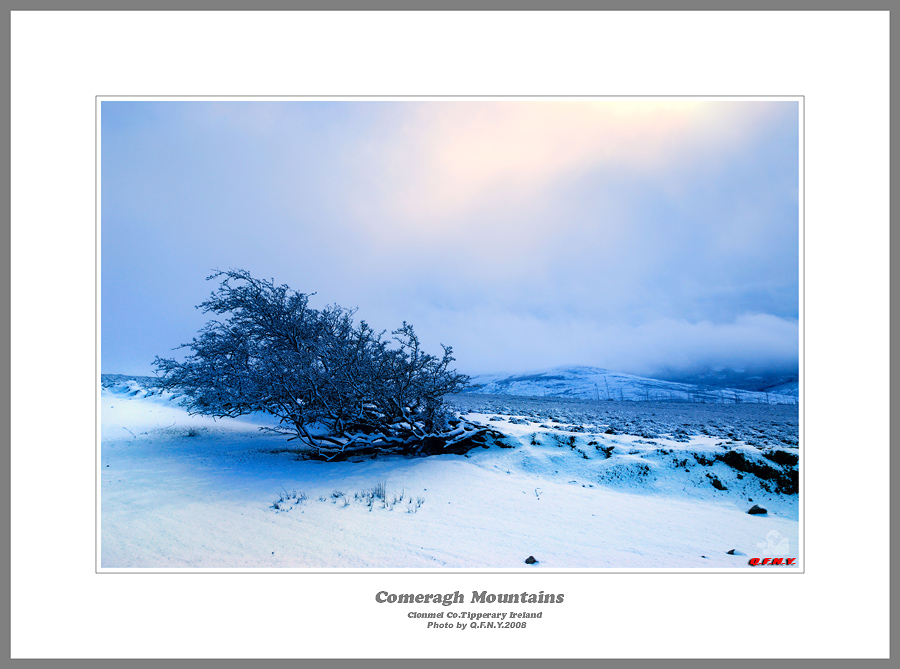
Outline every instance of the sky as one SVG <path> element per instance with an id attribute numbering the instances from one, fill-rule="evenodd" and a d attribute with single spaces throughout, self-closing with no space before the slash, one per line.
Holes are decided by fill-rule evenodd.
<path id="1" fill-rule="evenodd" d="M 101 372 L 149 375 L 154 357 L 179 357 L 176 346 L 189 341 L 209 318 L 195 308 L 217 286 L 205 278 L 218 269 L 240 268 L 312 296 L 311 306 L 342 305 L 380 331 L 412 323 L 426 350 L 439 355 L 441 344 L 452 345 L 458 371 L 469 374 L 526 372 L 566 365 L 589 365 L 635 374 L 711 369 L 797 370 L 799 354 L 799 105 L 796 101 L 648 100 L 456 100 L 390 101 L 102 101 L 100 155 Z"/>

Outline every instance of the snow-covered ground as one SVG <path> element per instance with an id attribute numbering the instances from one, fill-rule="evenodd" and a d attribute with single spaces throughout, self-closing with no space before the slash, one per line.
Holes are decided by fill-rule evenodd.
<path id="1" fill-rule="evenodd" d="M 757 407 L 774 413 L 731 420 L 742 407 L 730 405 L 731 415 L 700 414 L 694 423 L 681 416 L 690 406 L 638 405 L 607 403 L 594 416 L 552 407 L 545 411 L 507 399 L 498 403 L 472 404 L 472 396 L 452 398 L 461 413 L 506 435 L 501 444 L 460 455 L 421 457 L 391 456 L 353 462 L 320 462 L 303 459 L 297 442 L 258 432 L 266 417 L 218 420 L 186 414 L 172 394 L 148 391 L 143 382 L 105 376 L 101 396 L 101 442 L 98 457 L 100 500 L 100 565 L 101 569 L 186 568 L 324 568 L 625 569 L 644 568 L 749 569 L 749 557 L 799 557 L 796 407 Z M 767 514 L 747 514 L 754 503 L 767 509 Z M 538 563 L 525 565 L 531 555 Z"/>

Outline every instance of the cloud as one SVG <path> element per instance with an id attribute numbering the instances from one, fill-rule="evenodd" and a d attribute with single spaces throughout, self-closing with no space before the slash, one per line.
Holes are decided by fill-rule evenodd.
<path id="1" fill-rule="evenodd" d="M 798 304 L 798 120 L 796 103 L 740 102 L 448 102 L 194 103 L 135 103 L 104 110 L 102 234 L 104 359 L 148 359 L 191 337 L 197 316 L 176 327 L 175 304 L 194 315 L 193 305 L 210 290 L 202 280 L 212 268 L 241 267 L 304 292 L 317 292 L 316 301 L 353 307 L 378 330 L 411 322 L 432 351 L 441 343 L 453 344 L 461 368 L 470 372 L 537 369 L 547 365 L 585 364 L 632 372 L 717 360 L 796 359 Z M 146 337 L 128 337 L 133 328 L 146 328 Z"/>
<path id="2" fill-rule="evenodd" d="M 574 364 L 587 364 L 629 373 L 649 375 L 664 369 L 688 369 L 700 366 L 731 368 L 753 367 L 796 368 L 799 354 L 799 323 L 796 319 L 780 318 L 765 314 L 742 314 L 730 322 L 718 323 L 707 321 L 692 322 L 682 319 L 661 318 L 633 327 L 622 323 L 600 324 L 595 320 L 579 317 L 548 319 L 522 312 L 477 308 L 463 313 L 423 315 L 423 321 L 433 324 L 445 343 L 451 342 L 464 371 L 471 373 L 505 372 L 510 373 L 534 371 L 550 367 Z M 438 341 L 426 341 L 432 346 L 437 346 Z"/>
<path id="3" fill-rule="evenodd" d="M 438 221 L 465 217 L 499 200 L 516 202 L 520 208 L 529 207 L 565 179 L 577 178 L 580 173 L 605 167 L 641 176 L 657 174 L 712 153 L 731 152 L 753 141 L 754 130 L 772 116 L 773 106 L 749 102 L 672 102 L 562 101 L 502 102 L 473 102 L 415 103 L 403 112 L 403 123 L 393 124 L 377 144 L 375 164 L 366 167 L 379 177 L 372 182 L 388 215 L 410 222 L 434 224 Z"/>

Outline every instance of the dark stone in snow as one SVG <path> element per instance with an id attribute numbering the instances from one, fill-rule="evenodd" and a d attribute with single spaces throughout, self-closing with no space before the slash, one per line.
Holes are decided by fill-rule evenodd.
<path id="1" fill-rule="evenodd" d="M 774 450 L 769 452 L 763 452 L 764 457 L 776 463 L 784 466 L 793 467 L 797 466 L 799 459 L 799 455 L 780 450 Z"/>
<path id="2" fill-rule="evenodd" d="M 749 509 L 748 514 L 767 514 L 767 510 L 757 505 L 755 505 Z"/>
<path id="3" fill-rule="evenodd" d="M 528 556 L 530 557 L 526 558 L 525 563 L 530 565 L 539 562 L 532 556 Z"/>
<path id="4" fill-rule="evenodd" d="M 728 551 L 727 550 L 727 554 L 732 555 L 746 555 L 746 554 L 736 549 L 732 549 Z"/>
<path id="5" fill-rule="evenodd" d="M 727 488 L 715 475 L 707 473 L 707 477 L 710 479 L 712 486 L 719 490 L 727 490 Z"/>

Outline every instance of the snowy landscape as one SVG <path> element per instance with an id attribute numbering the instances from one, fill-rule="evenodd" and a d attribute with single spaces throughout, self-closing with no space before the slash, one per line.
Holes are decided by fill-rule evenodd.
<path id="1" fill-rule="evenodd" d="M 753 570 L 750 560 L 777 560 L 775 569 L 802 569 L 800 387 L 800 109 L 798 99 L 541 99 L 467 99 L 103 100 L 100 106 L 101 244 L 98 494 L 98 563 L 101 569 Z"/>
<path id="2" fill-rule="evenodd" d="M 298 442 L 258 430 L 274 421 L 261 415 L 216 419 L 186 413 L 177 394 L 155 388 L 153 378 L 103 374 L 100 393 L 101 439 L 99 454 L 100 528 L 99 566 L 103 569 L 211 568 L 216 569 L 616 569 L 750 569 L 750 557 L 798 557 L 800 535 L 798 409 L 790 395 L 727 403 L 586 400 L 569 397 L 529 397 L 471 392 L 447 397 L 451 409 L 471 422 L 491 428 L 488 442 L 463 454 L 361 457 L 337 463 L 309 460 Z"/>

